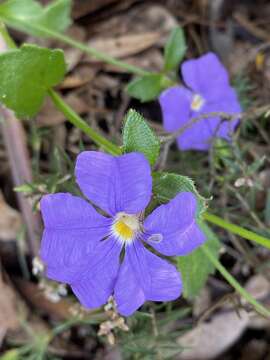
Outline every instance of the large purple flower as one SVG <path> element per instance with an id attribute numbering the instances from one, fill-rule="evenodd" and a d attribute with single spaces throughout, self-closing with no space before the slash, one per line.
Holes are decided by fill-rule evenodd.
<path id="1" fill-rule="evenodd" d="M 44 196 L 41 201 L 41 210 L 45 226 L 41 248 L 41 257 L 47 266 L 47 276 L 52 279 L 70 284 L 73 291 L 83 305 L 87 308 L 98 307 L 106 303 L 110 295 L 114 295 L 119 313 L 129 316 L 147 300 L 158 301 L 166 301 L 176 299 L 181 293 L 182 286 L 180 275 L 174 266 L 156 255 L 144 246 L 146 245 L 165 255 L 184 255 L 192 251 L 204 241 L 204 236 L 195 221 L 196 197 L 191 192 L 182 192 L 167 204 L 157 208 L 143 221 L 143 214 L 152 194 L 152 185 L 151 170 L 148 162 L 141 153 L 131 153 L 116 157 L 101 152 L 85 151 L 78 156 L 75 171 L 78 185 L 85 196 L 107 215 L 101 215 L 88 201 L 67 193 L 59 193 Z"/>
<path id="2" fill-rule="evenodd" d="M 188 88 L 181 86 L 172 87 L 164 91 L 159 98 L 163 116 L 163 122 L 165 130 L 169 132 L 175 131 L 187 123 L 191 118 L 205 113 L 216 112 L 225 112 L 231 114 L 242 112 L 235 90 L 230 86 L 228 73 L 215 54 L 211 53 L 206 54 L 197 59 L 184 62 L 181 68 L 183 79 Z M 208 150 L 214 137 L 222 138 L 229 141 L 233 132 L 239 121 L 237 120 L 222 122 L 220 118 L 216 117 L 201 120 L 185 130 L 183 134 L 177 139 L 178 147 L 182 150 L 196 149 L 199 150 Z"/>

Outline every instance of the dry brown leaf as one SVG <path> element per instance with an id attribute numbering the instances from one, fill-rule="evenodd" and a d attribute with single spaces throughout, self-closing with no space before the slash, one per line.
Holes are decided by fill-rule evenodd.
<path id="1" fill-rule="evenodd" d="M 13 280 L 16 286 L 19 290 L 22 295 L 32 306 L 36 307 L 39 311 L 47 313 L 54 318 L 58 319 L 65 320 L 69 319 L 71 315 L 70 311 L 73 305 L 68 299 L 63 299 L 56 303 L 52 302 L 46 298 L 43 291 L 35 284 L 26 280 L 19 278 L 14 278 Z"/>
<path id="2" fill-rule="evenodd" d="M 163 6 L 151 4 L 142 4 L 129 11 L 129 17 L 124 13 L 118 14 L 105 21 L 95 24 L 95 27 L 90 30 L 94 31 L 94 36 L 100 38 L 113 37 L 117 37 L 129 34 L 134 34 L 157 33 L 157 32 L 161 35 L 158 42 L 159 45 L 164 45 L 168 34 L 178 23 L 175 17 Z"/>
<path id="3" fill-rule="evenodd" d="M 21 227 L 22 223 L 22 219 L 20 213 L 16 210 L 11 207 L 6 203 L 1 191 L 0 192 L 0 215 L 1 213 L 0 220 L 0 240 L 5 241 L 11 240 L 15 240 L 18 233 Z"/>
<path id="4" fill-rule="evenodd" d="M 266 307 L 270 308 L 270 281 L 260 274 L 257 275 L 253 276 L 247 283 L 246 287 L 245 287 L 248 292 L 256 299 L 263 302 Z M 261 329 L 270 328 L 270 319 L 267 319 L 258 315 L 254 315 L 250 320 L 248 326 L 251 328 L 257 329 Z"/>
<path id="5" fill-rule="evenodd" d="M 106 38 L 102 37 L 89 41 L 89 45 L 93 47 L 97 50 L 102 52 L 106 52 L 106 54 L 116 58 L 123 58 L 137 54 L 147 49 L 152 46 L 157 42 L 160 37 L 160 32 L 147 32 L 149 33 L 137 34 L 131 34 L 119 36 L 118 37 Z M 97 61 L 93 59 L 92 61 Z"/>
<path id="6" fill-rule="evenodd" d="M 58 302 L 54 302 L 47 297 L 45 289 L 41 289 L 38 285 L 26 280 L 19 278 L 14 278 L 12 279 L 15 284 L 16 288 L 18 288 L 23 298 L 25 298 L 29 304 L 40 312 L 47 314 L 52 318 L 58 320 L 70 320 L 71 317 L 75 315 L 78 316 L 82 315 L 84 319 L 93 318 L 95 317 L 95 310 L 88 310 L 82 307 L 81 307 L 79 303 L 75 303 L 69 298 L 61 298 Z M 102 321 L 106 320 L 106 315 L 101 314 L 96 316 Z"/>
<path id="7" fill-rule="evenodd" d="M 161 71 L 164 63 L 164 60 L 161 52 L 156 48 L 153 48 L 146 50 L 143 55 L 144 56 L 135 56 L 128 59 L 128 62 L 133 65 L 140 67 L 147 70 L 154 71 Z"/>
<path id="8" fill-rule="evenodd" d="M 156 71 L 158 72 L 162 70 L 162 68 L 164 61 L 162 54 L 157 48 L 150 48 L 146 50 L 145 50 L 141 56 L 138 54 L 132 57 L 125 59 L 125 62 L 130 63 L 128 64 L 133 65 L 149 71 Z M 125 73 L 126 71 L 125 69 L 121 69 L 112 65 L 108 64 L 104 64 L 103 66 L 106 70 L 110 72 Z"/>
<path id="9" fill-rule="evenodd" d="M 143 3 L 130 10 L 128 18 L 123 12 L 103 21 L 98 23 L 91 29 L 93 38 L 98 40 L 102 50 L 110 53 L 110 49 L 105 39 L 108 39 L 114 42 L 118 39 L 123 39 L 128 41 L 128 43 L 118 49 L 113 46 L 113 52 L 116 56 L 125 57 L 125 61 L 133 65 L 154 71 L 161 71 L 163 64 L 163 59 L 160 47 L 164 45 L 172 28 L 178 25 L 176 18 L 163 6 Z M 125 72 L 113 66 L 104 64 L 103 67 L 108 71 Z M 137 36 L 137 39 L 133 38 L 135 45 L 129 42 L 129 36 Z M 95 43 L 90 41 L 89 44 L 95 46 Z M 148 34 L 150 39 L 145 38 Z M 140 48 L 143 44 L 145 48 Z M 146 39 L 149 43 L 145 43 Z"/>
<path id="10" fill-rule="evenodd" d="M 77 66 L 74 72 L 66 77 L 59 87 L 62 89 L 70 89 L 80 87 L 86 84 L 91 81 L 95 77 L 96 73 L 95 69 L 91 68 L 89 64 L 79 64 L 81 65 Z"/>
<path id="11" fill-rule="evenodd" d="M 270 326 L 269 319 L 265 319 L 253 312 L 249 314 L 243 310 L 237 312 L 233 309 L 231 303 L 221 308 L 219 312 L 212 317 L 210 321 L 206 321 L 200 324 L 189 332 L 178 338 L 177 342 L 185 349 L 178 358 L 180 360 L 195 360 L 212 359 L 216 358 L 234 344 L 248 327 L 260 329 Z M 256 275 L 248 281 L 245 288 L 255 298 L 261 302 L 270 297 L 270 285 L 268 280 L 261 275 Z"/>
<path id="12" fill-rule="evenodd" d="M 206 311 L 211 307 L 211 297 L 210 288 L 207 286 L 205 286 L 194 300 L 193 309 L 193 315 L 197 317 L 204 313 Z"/>
<path id="13" fill-rule="evenodd" d="M 83 56 L 83 52 L 79 49 L 72 47 L 68 46 L 64 46 L 63 43 L 57 42 L 56 41 L 56 45 L 64 49 L 66 64 L 67 62 L 68 71 L 72 71 L 79 63 Z M 86 40 L 86 36 L 85 29 L 82 27 L 74 24 L 67 30 L 67 35 L 71 37 L 75 40 L 84 43 Z"/>
<path id="14" fill-rule="evenodd" d="M 69 48 L 64 51 L 65 55 L 65 60 L 67 65 L 68 71 L 72 71 L 78 64 L 82 58 L 83 56 L 83 52 L 75 48 Z"/>
<path id="15" fill-rule="evenodd" d="M 158 45 L 163 47 L 167 39 L 169 34 L 172 29 L 179 25 L 179 24 L 175 16 L 163 6 L 151 4 L 147 7 L 140 9 L 136 15 L 136 8 L 134 11 L 135 16 L 133 21 L 134 33 L 136 28 L 138 32 L 140 28 L 142 33 L 148 29 L 148 31 L 159 31 L 162 35 L 159 40 Z M 139 17 L 140 21 L 137 21 Z"/>
<path id="16" fill-rule="evenodd" d="M 66 121 L 66 118 L 64 114 L 57 110 L 50 99 L 46 99 L 46 101 L 41 111 L 37 117 L 37 122 L 38 126 L 54 126 L 62 123 Z M 81 98 L 74 94 L 69 94 L 65 99 L 66 102 L 76 113 L 81 114 L 85 113 L 89 110 L 88 106 Z"/>
<path id="17" fill-rule="evenodd" d="M 264 300 L 262 299 L 266 299 L 269 296 L 270 292 L 270 283 L 264 276 L 259 274 L 252 277 L 247 283 L 245 288 L 254 298 Z"/>
<path id="18" fill-rule="evenodd" d="M 73 7 L 72 12 L 72 17 L 75 19 L 88 15 L 88 14 L 96 11 L 103 7 L 110 5 L 118 1 L 119 0 L 98 0 L 94 1 L 76 0 Z"/>
<path id="19" fill-rule="evenodd" d="M 249 317 L 245 311 L 240 311 L 240 316 L 234 311 L 229 312 L 217 315 L 209 322 L 203 323 L 181 337 L 178 342 L 181 346 L 185 348 L 184 350 L 178 358 L 182 360 L 209 359 L 213 359 L 230 347 L 241 336 L 249 321 Z"/>
<path id="20" fill-rule="evenodd" d="M 17 329 L 19 326 L 19 319 L 17 313 L 17 305 L 16 296 L 12 288 L 5 284 L 0 273 L 0 346 L 3 339 L 7 332 L 8 331 Z"/>

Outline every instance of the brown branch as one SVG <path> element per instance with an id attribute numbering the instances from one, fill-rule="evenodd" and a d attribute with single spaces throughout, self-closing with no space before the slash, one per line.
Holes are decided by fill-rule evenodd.
<path id="1" fill-rule="evenodd" d="M 14 187 L 19 186 L 26 182 L 32 182 L 32 174 L 30 160 L 27 145 L 27 140 L 24 128 L 20 120 L 17 119 L 12 111 L 0 106 L 0 128 L 2 131 L 4 142 L 7 151 Z M 38 215 L 33 213 L 31 203 L 22 195 L 24 194 L 18 192 L 16 195 L 19 207 L 22 213 L 23 219 L 27 229 L 27 239 L 29 250 L 32 256 L 38 255 L 39 243 L 38 237 L 40 230 L 40 219 Z M 1 53 L 7 50 L 6 43 L 0 34 L 0 53 Z"/>

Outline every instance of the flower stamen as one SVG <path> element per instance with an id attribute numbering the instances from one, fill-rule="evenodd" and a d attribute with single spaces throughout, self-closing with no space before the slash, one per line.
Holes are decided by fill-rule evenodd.
<path id="1" fill-rule="evenodd" d="M 192 110 L 197 111 L 201 110 L 201 109 L 205 102 L 205 99 L 200 95 L 195 93 L 192 98 L 191 107 Z"/>
<path id="2" fill-rule="evenodd" d="M 151 243 L 151 242 L 154 243 L 160 243 L 163 239 L 163 235 L 159 233 L 155 233 L 157 234 L 153 234 L 146 240 Z"/>

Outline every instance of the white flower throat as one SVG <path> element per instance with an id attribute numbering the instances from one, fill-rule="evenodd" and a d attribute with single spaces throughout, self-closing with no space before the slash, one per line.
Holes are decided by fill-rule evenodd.
<path id="1" fill-rule="evenodd" d="M 131 243 L 142 230 L 142 226 L 139 220 L 138 216 L 134 215 L 127 214 L 123 212 L 119 212 L 115 217 L 112 227 L 112 231 L 113 235 L 117 238 L 123 243 Z"/>
<path id="2" fill-rule="evenodd" d="M 195 93 L 192 98 L 191 107 L 191 108 L 193 111 L 197 111 L 201 110 L 201 109 L 205 102 L 205 99 L 200 95 L 196 93 Z"/>
<path id="3" fill-rule="evenodd" d="M 111 232 L 122 244 L 131 245 L 134 240 L 139 239 L 143 239 L 143 234 L 146 235 L 148 234 L 144 232 L 144 229 L 139 216 L 135 215 L 128 214 L 123 212 L 119 212 L 115 217 L 111 228 Z M 160 233 L 149 234 L 146 240 L 150 243 L 160 243 L 163 239 L 163 235 Z"/>

